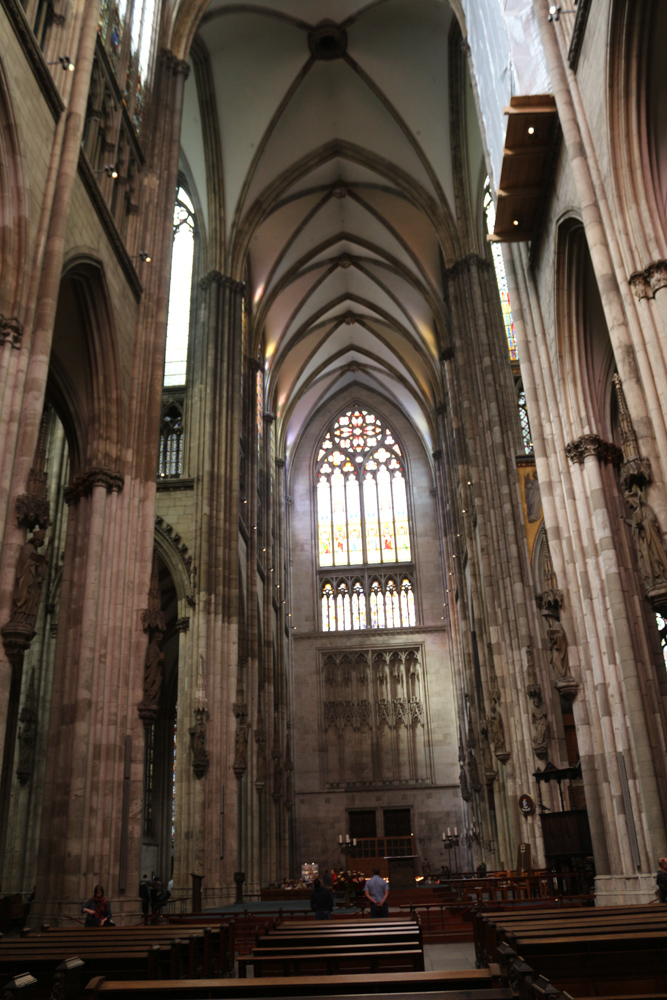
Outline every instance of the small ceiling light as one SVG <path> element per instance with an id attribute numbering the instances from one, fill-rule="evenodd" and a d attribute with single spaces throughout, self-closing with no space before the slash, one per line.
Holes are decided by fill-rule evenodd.
<path id="1" fill-rule="evenodd" d="M 464 514 L 466 513 L 466 509 L 462 509 L 462 513 Z"/>
<path id="2" fill-rule="evenodd" d="M 518 219 L 514 219 L 513 221 L 513 225 L 518 227 L 519 225 L 519 221 Z"/>
<path id="3" fill-rule="evenodd" d="M 528 135 L 534 135 L 535 131 L 535 127 L 531 126 L 527 129 Z"/>
<path id="4" fill-rule="evenodd" d="M 135 256 L 143 262 L 150 263 L 152 259 L 151 255 L 145 251 L 141 251 Z"/>
<path id="5" fill-rule="evenodd" d="M 280 584 L 277 584 L 276 587 L 276 589 L 280 589 Z"/>
<path id="6" fill-rule="evenodd" d="M 47 64 L 48 65 L 59 65 L 66 71 L 73 72 L 75 68 L 74 64 L 71 60 L 69 56 L 63 55 L 56 60 Z"/>

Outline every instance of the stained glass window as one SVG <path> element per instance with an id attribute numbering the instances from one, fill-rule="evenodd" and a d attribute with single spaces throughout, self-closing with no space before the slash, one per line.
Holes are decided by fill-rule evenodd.
<path id="1" fill-rule="evenodd" d="M 667 668 L 667 621 L 660 614 L 656 614 L 656 622 L 658 627 L 661 643 L 664 661 Z"/>
<path id="2" fill-rule="evenodd" d="M 521 387 L 518 393 L 518 403 L 521 431 L 524 450 L 526 454 L 533 454 L 533 444 L 528 415 L 525 393 Z"/>
<path id="3" fill-rule="evenodd" d="M 354 410 L 340 416 L 323 439 L 317 458 L 318 534 L 320 566 L 337 566 L 409 562 L 411 553 L 406 484 L 401 450 L 390 429 L 375 415 L 364 410 Z"/>
<path id="4" fill-rule="evenodd" d="M 491 247 L 496 277 L 500 298 L 503 318 L 510 356 L 511 360 L 518 360 L 518 354 L 504 262 L 501 248 L 498 243 L 492 243 Z M 495 225 L 495 206 L 491 193 L 490 180 L 488 176 L 485 181 L 483 206 L 486 220 L 487 229 L 489 233 L 493 232 Z"/>
<path id="5" fill-rule="evenodd" d="M 391 576 L 385 578 L 373 576 L 368 587 L 362 578 L 338 579 L 334 585 L 329 578 L 321 586 L 322 631 L 342 631 L 387 628 L 401 628 L 414 627 L 416 623 L 413 587 L 410 576 L 401 576 L 399 588 L 396 578 Z"/>
<path id="6" fill-rule="evenodd" d="M 173 223 L 173 242 L 164 377 L 164 385 L 172 386 L 185 384 L 186 376 L 194 247 L 195 221 L 193 204 L 186 191 L 181 186 L 177 193 Z"/>

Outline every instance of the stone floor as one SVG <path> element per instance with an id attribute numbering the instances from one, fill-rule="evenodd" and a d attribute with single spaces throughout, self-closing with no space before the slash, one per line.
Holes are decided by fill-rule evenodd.
<path id="1" fill-rule="evenodd" d="M 425 971 L 437 970 L 448 971 L 455 971 L 475 969 L 475 954 L 473 941 L 447 944 L 424 944 Z"/>

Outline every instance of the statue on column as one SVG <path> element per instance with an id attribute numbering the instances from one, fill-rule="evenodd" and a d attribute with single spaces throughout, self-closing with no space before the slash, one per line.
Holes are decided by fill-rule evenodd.
<path id="1" fill-rule="evenodd" d="M 625 492 L 625 499 L 632 513 L 631 518 L 624 519 L 632 530 L 633 539 L 637 553 L 640 573 L 647 592 L 657 584 L 667 583 L 667 557 L 658 520 L 652 508 L 647 502 L 644 490 L 636 484 Z"/>
<path id="2" fill-rule="evenodd" d="M 491 703 L 491 707 L 487 722 L 488 729 L 494 748 L 496 758 L 505 764 L 510 755 L 506 747 L 503 718 L 497 700 L 494 696 Z"/>
<path id="3" fill-rule="evenodd" d="M 533 699 L 533 708 L 531 712 L 532 734 L 532 740 L 534 752 L 538 758 L 544 759 L 548 756 L 549 738 L 549 722 L 546 708 L 540 695 Z"/>
<path id="4" fill-rule="evenodd" d="M 47 560 L 48 546 L 44 553 L 38 552 L 44 543 L 45 533 L 42 529 L 37 529 L 22 547 L 17 564 L 12 611 L 10 621 L 14 623 L 26 624 L 34 627 L 40 603 L 43 584 L 47 573 Z"/>
<path id="5" fill-rule="evenodd" d="M 555 671 L 561 678 L 565 678 L 569 676 L 569 665 L 568 658 L 567 639 L 562 625 L 559 619 L 550 616 L 546 616 L 547 628 L 547 635 L 549 643 L 549 656 L 551 664 Z"/>

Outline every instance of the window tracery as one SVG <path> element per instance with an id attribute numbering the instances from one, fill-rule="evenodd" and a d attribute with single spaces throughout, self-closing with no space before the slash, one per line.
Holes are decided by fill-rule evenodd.
<path id="1" fill-rule="evenodd" d="M 367 629 L 414 627 L 416 620 L 409 518 L 403 451 L 390 427 L 370 411 L 355 409 L 339 415 L 323 436 L 316 459 L 317 529 L 320 576 L 321 623 L 323 631 L 350 631 Z M 354 575 L 331 577 L 327 570 L 355 566 Z M 391 564 L 398 568 L 389 572 Z"/>
<path id="2" fill-rule="evenodd" d="M 182 449 L 183 419 L 181 408 L 177 403 L 171 403 L 163 413 L 160 432 L 160 450 L 158 474 L 162 478 L 177 478 L 182 475 L 183 459 Z"/>
<path id="3" fill-rule="evenodd" d="M 191 199 L 183 187 L 178 187 L 173 220 L 173 242 L 164 377 L 164 386 L 184 385 L 186 381 L 192 279 L 196 225 L 194 207 Z"/>

